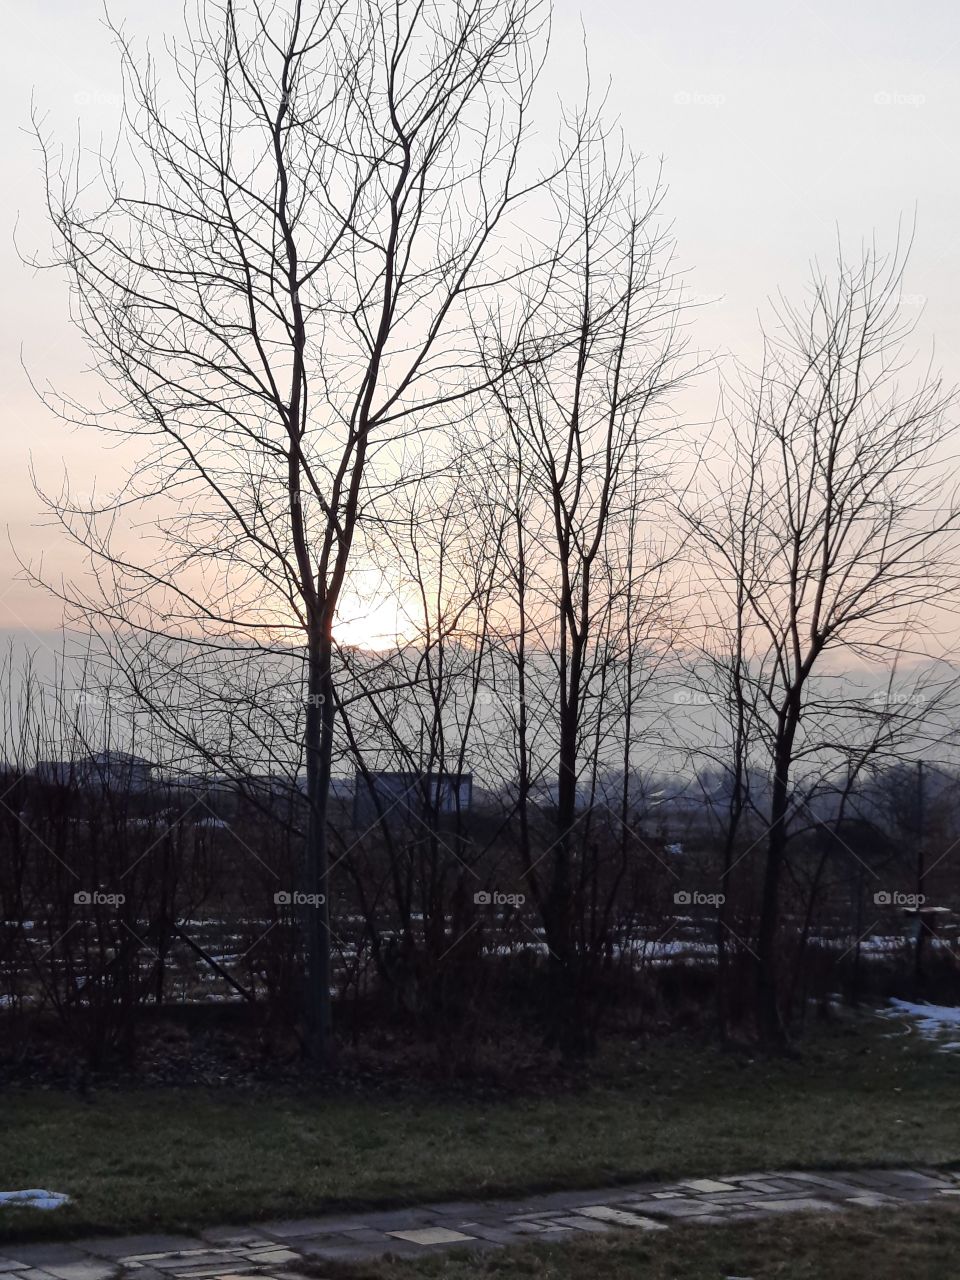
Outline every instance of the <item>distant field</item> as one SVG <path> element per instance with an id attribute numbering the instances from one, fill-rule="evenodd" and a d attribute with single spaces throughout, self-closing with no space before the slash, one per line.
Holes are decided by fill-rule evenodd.
<path id="1" fill-rule="evenodd" d="M 778 1168 L 960 1162 L 960 1057 L 942 1052 L 900 1026 L 867 1018 L 811 1036 L 798 1060 L 765 1060 L 676 1045 L 633 1046 L 593 1065 L 582 1090 L 480 1102 L 423 1094 L 326 1096 L 301 1091 L 172 1089 L 101 1091 L 85 1097 L 51 1090 L 10 1091 L 0 1099 L 0 1189 L 40 1187 L 71 1194 L 75 1204 L 50 1214 L 0 1210 L 0 1238 L 61 1237 L 152 1228 L 172 1230 L 361 1206 L 605 1184 L 617 1181 Z"/>

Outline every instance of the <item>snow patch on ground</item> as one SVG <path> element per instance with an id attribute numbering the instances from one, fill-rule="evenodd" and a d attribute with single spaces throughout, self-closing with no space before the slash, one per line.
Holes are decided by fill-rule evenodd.
<path id="1" fill-rule="evenodd" d="M 948 1031 L 955 1034 L 960 1027 L 960 1007 L 943 1006 L 926 1003 L 917 1003 L 894 998 L 890 1000 L 888 1006 L 878 1011 L 882 1017 L 906 1018 L 914 1023 L 918 1032 L 923 1038 L 933 1041 L 939 1041 L 941 1036 Z M 939 1044 L 942 1051 L 955 1051 L 960 1049 L 960 1041 L 953 1040 Z"/>
<path id="2" fill-rule="evenodd" d="M 6 1204 L 20 1205 L 45 1210 L 56 1209 L 69 1202 L 70 1197 L 64 1194 L 40 1189 L 27 1189 L 16 1191 L 0 1192 L 0 1207 Z"/>

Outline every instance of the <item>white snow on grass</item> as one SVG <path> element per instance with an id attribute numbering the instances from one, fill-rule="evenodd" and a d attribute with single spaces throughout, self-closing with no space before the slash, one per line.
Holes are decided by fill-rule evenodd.
<path id="1" fill-rule="evenodd" d="M 46 1210 L 56 1209 L 69 1202 L 70 1197 L 64 1194 L 40 1189 L 27 1189 L 15 1191 L 0 1192 L 0 1207 L 6 1204 L 16 1205 Z"/>
<path id="2" fill-rule="evenodd" d="M 925 1039 L 940 1042 L 940 1037 L 949 1032 L 955 1035 L 960 1027 L 960 1007 L 935 1005 L 927 1003 L 918 1003 L 892 998 L 887 1007 L 877 1011 L 882 1016 L 908 1019 L 914 1023 L 919 1034 Z M 939 1044 L 942 1051 L 955 1051 L 960 1049 L 960 1041 L 952 1040 Z"/>

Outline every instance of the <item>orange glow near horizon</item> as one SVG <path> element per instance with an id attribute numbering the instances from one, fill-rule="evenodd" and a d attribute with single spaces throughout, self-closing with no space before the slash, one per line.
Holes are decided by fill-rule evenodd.
<path id="1" fill-rule="evenodd" d="M 333 631 L 334 637 L 339 645 L 360 648 L 378 652 L 388 650 L 413 640 L 417 634 L 417 627 L 397 597 L 363 599 L 352 594 L 341 601 Z"/>

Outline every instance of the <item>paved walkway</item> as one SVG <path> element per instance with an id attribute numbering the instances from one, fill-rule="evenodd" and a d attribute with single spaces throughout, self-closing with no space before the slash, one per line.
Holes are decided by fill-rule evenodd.
<path id="1" fill-rule="evenodd" d="M 602 1232 L 620 1228 L 650 1231 L 688 1220 L 709 1224 L 800 1211 L 834 1212 L 851 1205 L 878 1209 L 960 1196 L 960 1173 L 907 1169 L 827 1173 L 783 1172 L 751 1174 L 529 1196 L 522 1199 L 431 1204 L 415 1208 L 263 1223 L 253 1227 L 211 1228 L 197 1237 L 143 1236 L 81 1240 L 73 1244 L 0 1245 L 0 1280 L 230 1280 L 282 1274 L 291 1280 L 300 1264 L 328 1259 L 363 1261 L 390 1253 L 406 1256 L 453 1247 L 490 1248 L 532 1240 L 555 1241 L 574 1239 L 581 1232 Z"/>

